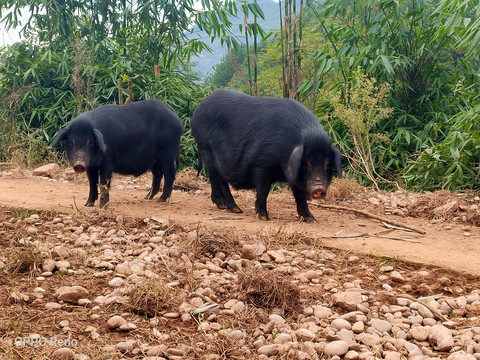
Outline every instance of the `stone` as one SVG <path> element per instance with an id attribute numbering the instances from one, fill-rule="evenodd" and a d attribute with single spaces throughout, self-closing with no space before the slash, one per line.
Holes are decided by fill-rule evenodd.
<path id="1" fill-rule="evenodd" d="M 126 340 L 128 341 L 119 342 L 116 346 L 116 347 L 120 352 L 124 352 L 123 353 L 132 351 L 134 347 L 136 344 L 136 340 Z"/>
<path id="2" fill-rule="evenodd" d="M 441 351 L 447 351 L 451 349 L 454 344 L 454 340 L 452 335 L 451 330 L 440 324 L 436 324 L 430 328 L 428 340 L 430 344 L 432 344 L 436 350 Z"/>
<path id="3" fill-rule="evenodd" d="M 52 356 L 54 359 L 65 360 L 71 360 L 75 359 L 75 353 L 69 348 L 62 348 L 55 350 L 52 355 Z"/>
<path id="4" fill-rule="evenodd" d="M 329 308 L 319 305 L 318 305 L 314 307 L 314 316 L 319 319 L 325 319 L 329 317 L 332 313 L 332 312 Z"/>
<path id="5" fill-rule="evenodd" d="M 50 163 L 45 165 L 44 165 L 37 168 L 32 171 L 32 175 L 35 176 L 42 176 L 46 177 L 55 178 L 57 177 L 61 169 L 59 165 L 56 163 Z"/>
<path id="6" fill-rule="evenodd" d="M 244 335 L 243 331 L 239 330 L 234 330 L 230 332 L 229 336 L 235 340 L 237 340 L 238 341 L 243 339 Z"/>
<path id="7" fill-rule="evenodd" d="M 55 246 L 51 255 L 57 258 L 67 258 L 70 254 L 70 250 L 66 247 L 62 245 L 58 246 Z"/>
<path id="8" fill-rule="evenodd" d="M 336 340 L 338 341 L 333 341 L 327 344 L 324 349 L 324 353 L 329 356 L 340 356 L 344 355 L 348 352 L 349 348 L 349 347 L 348 343 L 342 340 Z"/>
<path id="9" fill-rule="evenodd" d="M 365 324 L 361 321 L 356 321 L 352 326 L 352 331 L 357 334 L 361 333 L 363 332 L 365 328 Z"/>
<path id="10" fill-rule="evenodd" d="M 357 360 L 359 357 L 359 353 L 357 351 L 351 350 L 347 352 L 344 357 L 345 360 Z"/>
<path id="11" fill-rule="evenodd" d="M 409 333 L 412 338 L 417 341 L 424 341 L 428 338 L 429 334 L 429 329 L 422 326 L 415 326 L 410 329 Z"/>
<path id="12" fill-rule="evenodd" d="M 332 328 L 336 329 L 337 330 L 345 329 L 350 330 L 352 326 L 351 325 L 348 321 L 340 318 L 336 318 L 338 319 L 334 319 L 331 324 Z"/>
<path id="13" fill-rule="evenodd" d="M 55 295 L 57 296 L 58 300 L 68 302 L 76 303 L 79 299 L 84 298 L 89 294 L 88 290 L 85 288 L 81 286 L 62 286 L 56 290 Z"/>
<path id="14" fill-rule="evenodd" d="M 360 291 L 347 291 L 345 292 L 340 292 L 333 295 L 333 299 L 335 304 L 341 308 L 348 311 L 352 311 L 356 309 L 357 308 L 357 304 L 361 304 L 362 302 L 362 296 Z"/>
<path id="15" fill-rule="evenodd" d="M 417 307 L 417 309 L 420 315 L 424 318 L 434 318 L 433 314 L 427 307 L 420 303 L 419 303 Z"/>
<path id="16" fill-rule="evenodd" d="M 385 360 L 402 360 L 401 353 L 392 351 L 387 351 L 383 353 L 383 355 Z"/>
<path id="17" fill-rule="evenodd" d="M 273 356 L 278 355 L 279 352 L 283 349 L 283 345 L 279 344 L 272 344 L 268 345 L 264 345 L 258 348 L 258 350 L 257 350 L 260 355 Z"/>
<path id="18" fill-rule="evenodd" d="M 42 266 L 42 270 L 45 272 L 51 272 L 53 273 L 56 267 L 56 262 L 52 259 L 47 259 L 43 262 Z"/>
<path id="19" fill-rule="evenodd" d="M 282 324 L 285 323 L 285 319 L 279 315 L 273 314 L 269 316 L 269 321 L 276 323 Z"/>
<path id="20" fill-rule="evenodd" d="M 242 255 L 241 255 L 243 259 L 253 260 L 257 259 L 257 254 L 253 245 L 247 244 L 243 246 L 242 251 Z"/>
<path id="21" fill-rule="evenodd" d="M 468 354 L 462 351 L 458 351 L 458 352 L 453 353 L 448 356 L 447 360 L 475 360 L 477 359 L 474 355 Z"/>
<path id="22" fill-rule="evenodd" d="M 53 302 L 49 302 L 45 304 L 45 309 L 48 310 L 54 310 L 61 309 L 62 307 L 62 305 L 58 303 Z"/>
<path id="23" fill-rule="evenodd" d="M 386 333 L 391 331 L 390 330 L 392 329 L 392 326 L 390 322 L 385 320 L 375 318 L 371 320 L 371 326 L 375 328 L 377 330 L 382 333 Z"/>
<path id="24" fill-rule="evenodd" d="M 392 281 L 400 283 L 404 283 L 406 281 L 404 277 L 397 271 L 392 271 L 390 274 Z"/>
<path id="25" fill-rule="evenodd" d="M 112 330 L 115 329 L 119 328 L 123 325 L 127 325 L 127 321 L 121 316 L 117 315 L 112 317 L 107 321 L 107 327 Z"/>
<path id="26" fill-rule="evenodd" d="M 303 341 L 311 341 L 315 339 L 315 333 L 310 330 L 302 328 L 295 331 L 295 334 L 298 340 Z"/>
<path id="27" fill-rule="evenodd" d="M 119 277 L 116 277 L 109 281 L 108 285 L 111 287 L 121 287 L 125 285 L 125 280 Z"/>

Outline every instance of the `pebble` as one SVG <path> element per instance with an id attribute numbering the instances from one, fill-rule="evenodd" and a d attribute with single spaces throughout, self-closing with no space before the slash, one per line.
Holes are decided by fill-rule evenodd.
<path id="1" fill-rule="evenodd" d="M 107 321 L 107 327 L 110 329 L 116 329 L 123 325 L 127 325 L 127 321 L 121 316 L 117 315 L 112 317 Z"/>
<path id="2" fill-rule="evenodd" d="M 258 354 L 262 355 L 271 356 L 276 356 L 282 350 L 283 346 L 284 345 L 278 344 L 271 344 L 269 345 L 265 345 L 258 348 Z"/>
<path id="3" fill-rule="evenodd" d="M 55 294 L 60 301 L 72 302 L 76 303 L 79 299 L 84 298 L 89 294 L 89 291 L 85 288 L 81 286 L 62 286 L 56 290 Z"/>
<path id="4" fill-rule="evenodd" d="M 311 341 L 315 339 L 315 333 L 312 331 L 307 329 L 301 328 L 296 331 L 295 334 L 298 340 L 303 341 Z"/>
<path id="5" fill-rule="evenodd" d="M 349 346 L 347 342 L 340 340 L 336 341 L 334 341 L 327 344 L 324 349 L 325 354 L 329 356 L 340 356 L 344 355 L 348 352 L 349 348 Z"/>
<path id="6" fill-rule="evenodd" d="M 55 359 L 62 360 L 71 360 L 75 359 L 75 354 L 72 349 L 68 348 L 61 348 L 56 350 L 52 353 L 52 357 Z"/>
<path id="7" fill-rule="evenodd" d="M 207 302 L 219 302 L 220 308 L 202 314 L 197 334 L 203 343 L 195 349 L 195 355 L 202 359 L 220 360 L 222 356 L 212 344 L 227 344 L 232 350 L 232 356 L 248 359 L 289 358 L 293 359 L 370 360 L 380 357 L 389 360 L 423 360 L 441 358 L 452 360 L 480 360 L 480 315 L 480 288 L 467 292 L 457 279 L 442 275 L 436 279 L 439 289 L 422 284 L 421 279 L 436 275 L 432 270 L 404 270 L 402 266 L 362 264 L 363 256 L 349 255 L 346 261 L 348 267 L 361 265 L 364 272 L 360 275 L 336 266 L 334 252 L 313 248 L 296 251 L 281 247 L 281 241 L 264 241 L 263 235 L 240 239 L 239 243 L 206 252 L 199 251 L 194 256 L 182 247 L 182 236 L 179 231 L 169 234 L 164 226 L 151 219 L 134 229 L 121 215 L 98 224 L 61 215 L 46 228 L 41 218 L 28 217 L 32 235 L 22 240 L 26 244 L 36 244 L 48 258 L 43 260 L 34 276 L 43 275 L 42 287 L 34 282 L 21 283 L 22 292 L 8 292 L 11 301 L 16 301 L 23 306 L 47 310 L 46 317 L 55 315 L 58 333 L 66 336 L 78 330 L 72 314 L 88 317 L 82 334 L 92 343 L 101 340 L 99 350 L 106 356 L 140 357 L 150 360 L 181 359 L 194 354 L 191 343 L 165 330 L 165 323 L 180 328 L 198 327 L 189 313 Z M 289 281 L 302 290 L 322 295 L 312 298 L 295 314 L 287 313 L 280 303 L 255 327 L 248 321 L 257 311 L 244 291 L 239 292 L 238 278 L 248 271 L 259 272 L 265 269 L 278 271 L 277 278 Z M 162 286 L 167 276 L 167 288 L 182 291 L 185 297 L 175 304 L 175 297 L 165 303 L 160 316 L 148 319 L 128 311 L 128 288 L 149 279 Z M 74 353 L 80 348 L 59 348 L 49 355 L 53 359 L 88 359 L 93 357 Z M 445 292 L 440 298 L 425 303 L 401 297 L 401 293 L 412 294 L 414 289 L 427 296 Z M 436 309 L 450 319 L 445 322 L 439 321 L 428 307 Z M 178 264 L 193 271 L 177 277 L 170 275 L 178 273 Z M 195 240 L 196 231 L 193 225 L 186 234 Z M 37 339 L 44 335 L 26 333 L 29 337 Z M 71 274 L 55 277 L 57 270 Z M 105 336 L 105 328 L 118 333 Z M 116 311 L 125 311 L 122 315 L 107 316 Z M 6 259 L 0 257 L 0 267 L 5 266 Z M 56 234 L 51 238 L 44 240 L 45 234 Z M 477 231 L 470 226 L 462 232 Z M 221 240 L 220 231 L 212 236 Z M 89 275 L 96 286 L 90 286 Z M 147 337 L 138 336 L 147 330 Z M 7 224 L 18 224 L 15 219 Z M 411 282 L 417 281 L 416 289 Z"/>

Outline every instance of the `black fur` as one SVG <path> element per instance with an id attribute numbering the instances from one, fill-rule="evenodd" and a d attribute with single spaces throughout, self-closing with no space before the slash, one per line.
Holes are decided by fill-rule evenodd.
<path id="1" fill-rule="evenodd" d="M 151 169 L 153 176 L 152 187 L 145 198 L 152 199 L 159 191 L 161 178 L 166 177 L 162 195 L 158 201 L 164 201 L 170 196 L 173 185 L 178 159 L 180 139 L 183 128 L 183 124 L 180 118 L 164 104 L 156 100 L 144 100 L 121 106 L 115 105 L 105 105 L 79 115 L 64 129 L 59 132 L 52 146 L 65 141 L 66 156 L 73 167 L 76 162 L 84 163 L 90 186 L 90 191 L 86 206 L 93 206 L 95 201 L 98 197 L 98 189 L 99 177 L 101 190 L 100 207 L 105 206 L 109 200 L 108 190 L 113 172 L 122 174 L 138 176 Z"/>
<path id="2" fill-rule="evenodd" d="M 286 99 L 262 97 L 254 97 L 231 91 L 218 91 L 205 98 L 193 115 L 191 121 L 192 133 L 198 145 L 199 155 L 199 163 L 204 163 L 207 167 L 212 189 L 212 201 L 220 208 L 226 208 L 234 212 L 241 212 L 231 194 L 228 183 L 237 189 L 256 189 L 257 197 L 255 208 L 261 219 L 268 219 L 266 201 L 271 185 L 275 182 L 287 180 L 290 184 L 297 203 L 298 214 L 306 221 L 313 221 L 314 217 L 309 210 L 306 200 L 319 192 L 324 196 L 335 170 L 338 176 L 341 176 L 341 154 L 332 144 L 314 115 L 298 102 Z"/>

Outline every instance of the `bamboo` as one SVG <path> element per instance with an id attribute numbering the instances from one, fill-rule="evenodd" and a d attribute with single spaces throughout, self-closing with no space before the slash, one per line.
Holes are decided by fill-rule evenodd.
<path id="1" fill-rule="evenodd" d="M 122 83 L 122 79 L 120 78 L 117 79 L 118 97 L 118 101 L 119 105 L 123 105 L 123 94 Z"/>
<path id="2" fill-rule="evenodd" d="M 258 77 L 257 58 L 257 51 L 258 53 L 257 44 L 257 17 L 255 13 L 254 15 L 254 96 L 258 96 L 258 88 L 257 83 Z M 257 2 L 257 0 L 254 0 L 255 5 Z"/>
<path id="3" fill-rule="evenodd" d="M 249 90 L 251 96 L 252 94 L 252 87 L 251 72 L 250 57 L 249 44 L 248 40 L 247 15 L 246 11 L 244 9 L 244 18 L 245 38 L 246 46 L 247 58 L 248 78 Z"/>
<path id="4" fill-rule="evenodd" d="M 283 23 L 282 10 L 282 5 L 281 0 L 279 0 L 279 19 L 280 25 L 281 45 L 282 66 L 282 80 L 283 92 L 283 96 L 285 99 L 288 95 L 286 85 L 286 76 L 284 63 L 285 59 L 284 41 L 283 37 L 284 37 Z"/>

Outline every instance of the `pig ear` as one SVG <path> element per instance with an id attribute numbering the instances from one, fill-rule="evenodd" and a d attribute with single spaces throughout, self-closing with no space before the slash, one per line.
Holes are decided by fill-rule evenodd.
<path id="1" fill-rule="evenodd" d="M 102 134 L 99 130 L 95 129 L 94 130 L 94 134 L 98 145 L 101 151 L 104 152 L 106 151 L 106 145 L 104 141 L 103 135 Z"/>
<path id="2" fill-rule="evenodd" d="M 295 147 L 290 156 L 287 167 L 286 173 L 287 179 L 290 183 L 294 183 L 296 182 L 299 171 L 301 164 L 302 156 L 303 158 L 304 146 L 302 145 L 298 145 L 300 146 Z"/>
<path id="3" fill-rule="evenodd" d="M 53 147 L 57 146 L 60 142 L 64 141 L 68 135 L 69 131 L 69 129 L 67 128 L 60 130 L 54 140 L 51 146 Z"/>
<path id="4" fill-rule="evenodd" d="M 334 163 L 336 172 L 338 177 L 341 178 L 342 178 L 342 173 L 341 162 L 342 156 L 340 152 L 336 147 L 332 146 L 333 153 L 334 157 Z"/>

